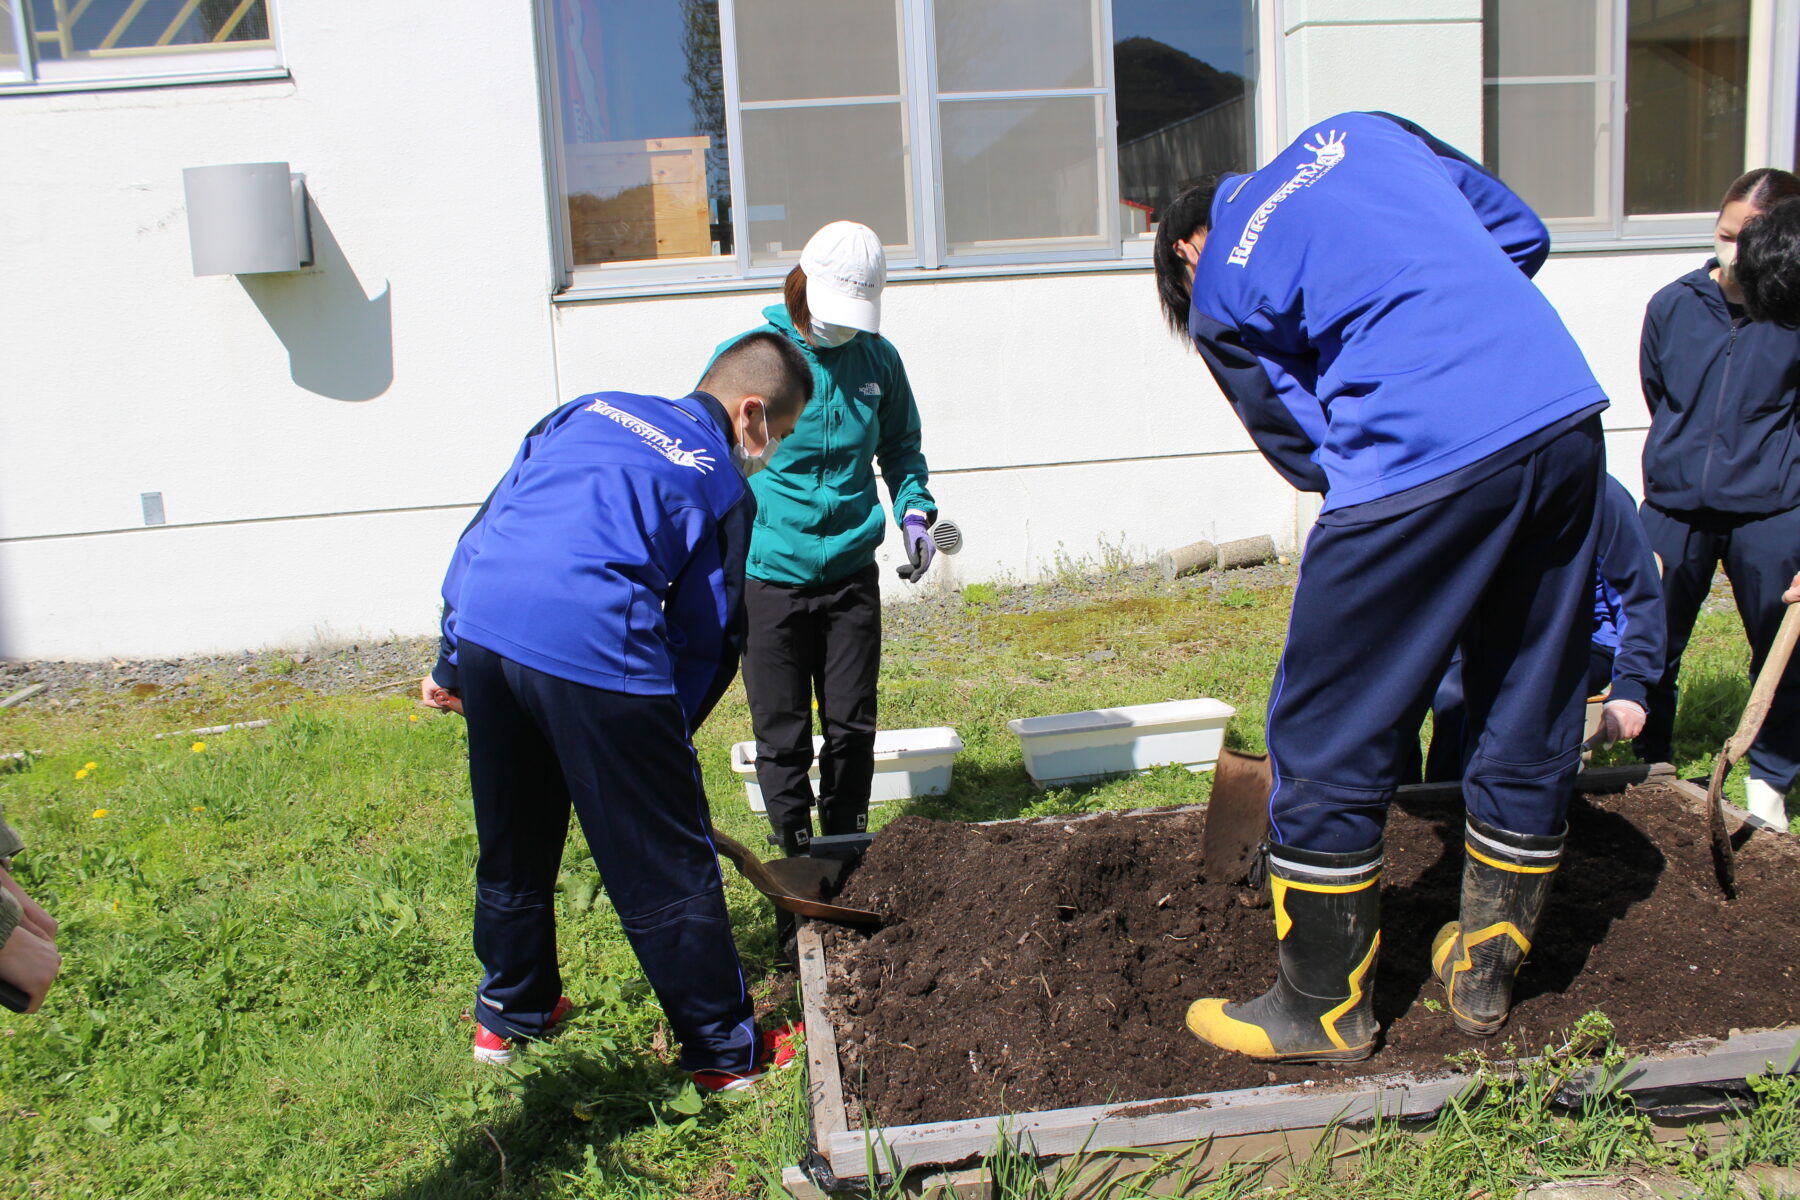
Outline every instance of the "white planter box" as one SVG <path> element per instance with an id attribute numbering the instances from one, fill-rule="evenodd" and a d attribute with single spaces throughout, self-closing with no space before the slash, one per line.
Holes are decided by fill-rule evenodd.
<path id="1" fill-rule="evenodd" d="M 1039 787 L 1087 781 L 1179 763 L 1196 772 L 1213 767 L 1222 748 L 1226 723 L 1237 711 L 1230 705 L 1210 697 L 1011 720 L 1007 727 L 1020 738 L 1027 772 Z"/>
<path id="2" fill-rule="evenodd" d="M 950 788 L 953 761 L 964 745 L 953 727 L 932 727 L 876 732 L 871 803 L 943 794 Z M 731 767 L 744 784 L 750 810 L 759 813 L 767 811 L 755 768 L 756 749 L 753 740 L 733 744 L 731 751 Z M 816 791 L 820 777 L 816 757 L 822 748 L 823 738 L 813 738 L 815 761 L 808 774 Z"/>

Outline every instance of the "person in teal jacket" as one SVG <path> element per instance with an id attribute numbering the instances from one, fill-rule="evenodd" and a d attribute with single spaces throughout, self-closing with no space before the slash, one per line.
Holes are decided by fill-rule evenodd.
<path id="1" fill-rule="evenodd" d="M 877 469 L 888 490 L 893 520 L 900 527 L 915 582 L 928 568 L 936 550 L 927 531 L 937 516 L 921 442 L 921 423 L 904 366 L 894 346 L 879 335 L 879 301 L 886 274 L 885 254 L 876 233 L 862 225 L 840 220 L 823 227 L 809 240 L 784 285 L 784 302 L 764 309 L 767 324 L 752 332 L 776 332 L 793 340 L 813 366 L 814 396 L 795 429 L 750 482 L 758 504 L 746 571 L 747 636 L 743 672 L 757 744 L 757 774 L 772 826 L 786 854 L 804 853 L 810 843 L 815 799 L 808 774 L 814 760 L 811 716 L 815 695 L 823 737 L 819 761 L 819 833 L 840 834 L 866 830 L 877 719 L 876 689 L 880 644 L 880 597 L 875 556 L 885 534 L 886 517 L 877 488 Z"/>

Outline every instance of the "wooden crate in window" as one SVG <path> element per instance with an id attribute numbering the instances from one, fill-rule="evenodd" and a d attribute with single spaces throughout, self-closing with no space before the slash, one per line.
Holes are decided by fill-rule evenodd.
<path id="1" fill-rule="evenodd" d="M 579 264 L 711 255 L 712 251 L 705 153 L 712 140 L 705 136 L 574 144 L 565 147 L 565 176 L 575 263 Z"/>

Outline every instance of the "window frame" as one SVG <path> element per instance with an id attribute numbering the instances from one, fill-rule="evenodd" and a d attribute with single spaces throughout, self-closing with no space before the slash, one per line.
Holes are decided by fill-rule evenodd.
<path id="1" fill-rule="evenodd" d="M 289 79 L 283 58 L 279 22 L 280 0 L 263 0 L 269 28 L 268 45 L 253 44 L 242 48 L 196 49 L 189 46 L 163 47 L 130 47 L 107 51 L 104 55 L 70 60 L 40 60 L 28 10 L 30 0 L 12 0 L 10 25 L 17 50 L 17 71 L 0 72 L 0 96 L 45 94 L 224 82 Z"/>
<path id="2" fill-rule="evenodd" d="M 1489 77 L 1483 72 L 1481 87 L 1554 83 L 1607 82 L 1609 108 L 1602 123 L 1608 139 L 1605 209 L 1596 222 L 1581 218 L 1546 219 L 1554 252 L 1580 253 L 1605 251 L 1709 248 L 1717 214 L 1712 211 L 1631 216 L 1625 213 L 1627 86 L 1630 0 L 1608 0 L 1612 7 L 1610 51 L 1613 69 L 1580 76 L 1532 77 Z M 1800 51 L 1800 0 L 1750 0 L 1748 44 L 1744 170 L 1767 164 L 1791 168 L 1794 155 L 1793 99 L 1800 76 L 1800 52 L 1781 54 L 1784 46 Z"/>
<path id="3" fill-rule="evenodd" d="M 903 125 L 911 141 L 904 148 L 915 253 L 889 259 L 889 280 L 1143 269 L 1149 258 L 1148 243 L 1124 241 L 1120 216 L 1113 2 L 1100 0 L 1101 72 L 1099 86 L 939 95 L 933 0 L 894 0 L 898 8 Z M 1081 249 L 951 254 L 948 250 L 943 190 L 941 108 L 962 98 L 1014 100 L 1073 97 L 1102 98 L 1100 245 Z M 694 259 L 672 264 L 645 260 L 615 265 L 574 264 L 564 184 L 554 0 L 538 0 L 540 81 L 545 109 L 546 190 L 551 212 L 552 259 L 557 273 L 552 297 L 558 301 L 766 289 L 790 270 L 792 263 L 751 264 L 746 225 L 748 209 L 742 114 L 746 109 L 737 78 L 736 0 L 718 0 L 734 254 L 699 266 Z M 1247 26 L 1255 41 L 1247 58 L 1252 126 L 1247 146 L 1259 165 L 1277 119 L 1278 90 L 1266 81 L 1273 64 L 1266 36 L 1272 0 L 1250 0 Z M 749 110 L 768 107 L 771 102 L 750 102 Z"/>

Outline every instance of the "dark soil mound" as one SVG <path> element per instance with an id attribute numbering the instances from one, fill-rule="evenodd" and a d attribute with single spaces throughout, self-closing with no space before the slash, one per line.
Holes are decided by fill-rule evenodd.
<path id="1" fill-rule="evenodd" d="M 1703 822 L 1687 798 L 1667 787 L 1649 786 L 1620 795 L 1584 797 L 1572 807 L 1569 849 L 1539 941 L 1520 979 L 1512 1022 L 1499 1039 L 1483 1042 L 1456 1032 L 1429 975 L 1429 939 L 1456 911 L 1462 859 L 1460 806 L 1391 811 L 1387 834 L 1382 953 L 1374 997 L 1386 1040 L 1374 1059 L 1352 1068 L 1276 1067 L 1215 1051 L 1184 1031 L 1185 1008 L 1199 996 L 1249 998 L 1268 986 L 1274 975 L 1273 922 L 1262 893 L 1199 882 L 1201 811 L 978 826 L 902 818 L 883 830 L 842 893 L 842 902 L 889 912 L 895 921 L 872 937 L 838 929 L 828 933 L 829 997 L 851 1112 L 867 1108 L 889 1125 L 1164 1097 L 1312 1078 L 1443 1070 L 1444 1056 L 1477 1047 L 1498 1053 L 1509 1039 L 1525 1053 L 1555 1042 L 1583 1013 L 1600 1008 L 1634 1048 L 1800 1021 L 1800 847 L 1775 835 L 1757 833 L 1739 851 L 1740 899 L 1723 901 L 1714 882 Z"/>

